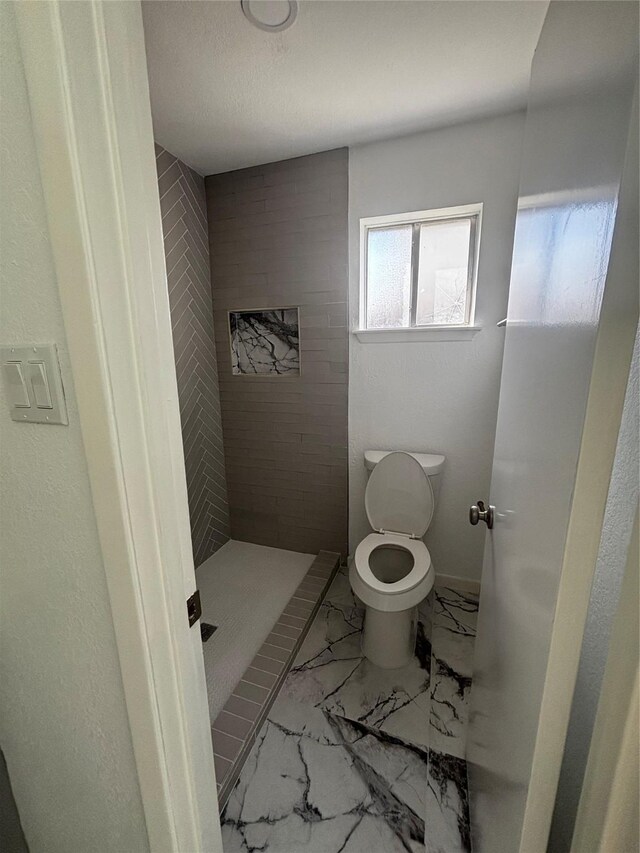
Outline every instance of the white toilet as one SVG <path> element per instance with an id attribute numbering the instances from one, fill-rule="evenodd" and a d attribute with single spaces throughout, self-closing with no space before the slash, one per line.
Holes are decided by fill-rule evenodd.
<path id="1" fill-rule="evenodd" d="M 422 539 L 431 522 L 445 457 L 441 455 L 412 453 L 400 451 L 365 451 L 365 465 L 371 472 L 365 492 L 365 506 L 369 522 L 374 531 L 363 539 L 357 547 L 349 571 L 350 585 L 366 608 L 362 645 L 363 654 L 373 663 L 383 668 L 397 668 L 408 664 L 414 652 L 417 620 L 417 606 L 433 588 L 435 572 L 429 553 Z"/>

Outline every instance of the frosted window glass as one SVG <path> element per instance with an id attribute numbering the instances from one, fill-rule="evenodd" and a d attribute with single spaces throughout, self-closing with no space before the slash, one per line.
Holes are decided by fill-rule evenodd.
<path id="1" fill-rule="evenodd" d="M 367 328 L 388 328 L 407 327 L 410 323 L 412 225 L 374 229 L 368 230 L 367 257 Z"/>
<path id="2" fill-rule="evenodd" d="M 469 279 L 468 270 L 471 224 L 469 219 L 462 219 L 431 224 L 426 223 L 420 226 L 418 283 L 416 325 L 465 324 L 468 320 Z"/>

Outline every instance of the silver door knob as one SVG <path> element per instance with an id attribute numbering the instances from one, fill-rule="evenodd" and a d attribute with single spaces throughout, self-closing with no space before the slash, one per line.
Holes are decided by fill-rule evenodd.
<path id="1" fill-rule="evenodd" d="M 472 525 L 477 525 L 479 521 L 484 521 L 489 529 L 493 529 L 494 515 L 494 507 L 490 505 L 487 509 L 483 501 L 479 500 L 476 505 L 471 505 L 469 513 L 469 520 Z"/>

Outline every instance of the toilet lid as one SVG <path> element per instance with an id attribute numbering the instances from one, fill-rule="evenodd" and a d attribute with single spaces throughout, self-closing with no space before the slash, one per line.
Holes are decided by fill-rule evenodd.
<path id="1" fill-rule="evenodd" d="M 422 537 L 430 525 L 434 508 L 434 498 L 432 488 L 428 478 L 418 461 L 408 453 L 397 451 L 388 454 L 377 463 L 369 478 L 365 493 L 365 507 L 369 521 L 373 529 L 412 535 L 416 537 Z"/>

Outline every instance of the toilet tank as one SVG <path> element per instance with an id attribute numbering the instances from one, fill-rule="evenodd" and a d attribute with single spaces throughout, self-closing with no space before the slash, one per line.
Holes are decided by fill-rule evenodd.
<path id="1" fill-rule="evenodd" d="M 440 488 L 441 474 L 445 464 L 445 456 L 440 454 L 420 453 L 406 451 L 417 460 L 429 478 L 433 491 L 435 501 L 437 502 Z M 364 456 L 365 467 L 370 471 L 373 470 L 379 461 L 393 451 L 385 450 L 366 450 Z"/>

